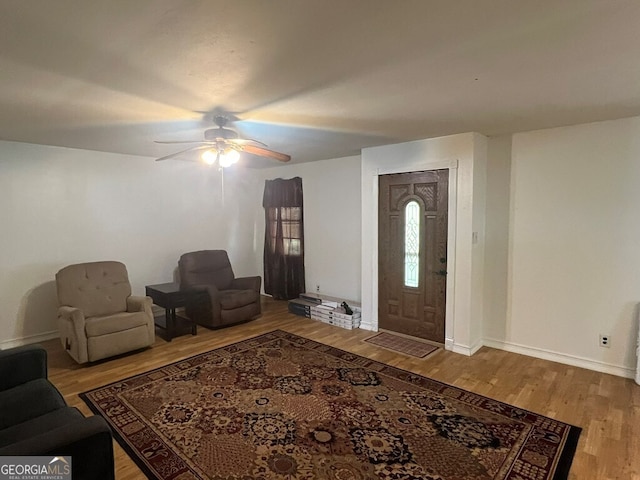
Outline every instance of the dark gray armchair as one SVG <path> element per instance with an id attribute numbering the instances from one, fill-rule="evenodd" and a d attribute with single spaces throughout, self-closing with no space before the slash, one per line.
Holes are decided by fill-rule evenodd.
<path id="1" fill-rule="evenodd" d="M 85 417 L 78 409 L 68 406 L 60 393 L 47 378 L 47 353 L 40 345 L 31 345 L 0 351 L 0 456 L 29 456 L 33 455 L 72 456 L 72 475 L 74 479 L 99 479 L 110 480 L 114 479 L 114 458 L 111 431 L 105 420 L 100 416 Z"/>
<path id="2" fill-rule="evenodd" d="M 208 328 L 219 328 L 255 319 L 261 314 L 261 302 L 260 298 L 261 276 L 235 278 L 227 253 L 223 250 L 203 250 L 183 254 L 179 260 L 180 289 L 192 293 L 188 298 L 185 313 L 193 321 Z"/>

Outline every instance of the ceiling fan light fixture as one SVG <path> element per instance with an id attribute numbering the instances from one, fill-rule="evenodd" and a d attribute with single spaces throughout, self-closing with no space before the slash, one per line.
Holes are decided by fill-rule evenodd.
<path id="1" fill-rule="evenodd" d="M 219 166 L 225 168 L 230 166 L 238 162 L 240 155 L 236 149 L 230 148 L 225 149 L 217 147 L 219 148 L 206 149 L 201 155 L 201 159 L 208 165 L 214 165 L 217 159 Z"/>
<path id="2" fill-rule="evenodd" d="M 238 151 L 232 148 L 230 148 L 225 151 L 220 153 L 219 162 L 221 167 L 228 167 L 238 162 L 240 155 Z"/>
<path id="3" fill-rule="evenodd" d="M 204 151 L 201 155 L 202 160 L 208 165 L 213 165 L 217 159 L 218 153 L 215 149 L 209 149 Z"/>

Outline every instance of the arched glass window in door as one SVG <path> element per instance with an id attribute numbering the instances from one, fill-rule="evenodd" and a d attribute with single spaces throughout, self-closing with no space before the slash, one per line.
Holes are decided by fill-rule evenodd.
<path id="1" fill-rule="evenodd" d="M 404 270 L 404 284 L 408 287 L 419 287 L 420 241 L 420 207 L 417 201 L 409 201 L 405 207 L 405 239 L 404 243 L 405 247 Z"/>

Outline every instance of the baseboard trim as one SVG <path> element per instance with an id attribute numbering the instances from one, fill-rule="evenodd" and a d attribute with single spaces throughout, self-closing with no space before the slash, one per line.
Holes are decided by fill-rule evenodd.
<path id="1" fill-rule="evenodd" d="M 456 353 L 461 354 L 467 356 L 471 356 L 477 352 L 483 345 L 483 341 L 479 340 L 475 342 L 471 346 L 462 344 L 457 344 L 451 339 L 447 339 L 445 342 L 445 347 L 450 347 L 446 350 L 450 350 Z"/>
<path id="2" fill-rule="evenodd" d="M 445 342 L 444 346 L 445 350 L 450 351 L 454 351 L 455 344 L 453 339 L 451 338 L 445 338 Z"/>
<path id="3" fill-rule="evenodd" d="M 361 320 L 360 324 L 358 328 L 364 330 L 373 331 L 377 331 L 370 322 L 365 322 Z"/>
<path id="4" fill-rule="evenodd" d="M 56 329 L 56 331 L 47 332 L 35 335 L 8 340 L 0 342 L 0 349 L 4 349 L 16 347 L 31 344 L 47 341 L 52 339 L 59 338 L 59 333 Z"/>
<path id="5" fill-rule="evenodd" d="M 626 378 L 634 378 L 635 374 L 635 369 L 607 363 L 581 357 L 535 347 L 527 346 L 515 343 L 485 338 L 483 344 L 489 347 L 542 359 L 604 373 Z"/>

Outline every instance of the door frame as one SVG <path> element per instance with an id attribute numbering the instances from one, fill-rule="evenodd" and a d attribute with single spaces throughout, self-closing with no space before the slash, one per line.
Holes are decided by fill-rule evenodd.
<path id="1" fill-rule="evenodd" d="M 379 168 L 374 171 L 372 177 L 372 197 L 375 214 L 372 219 L 371 271 L 371 297 L 372 301 L 371 322 L 372 330 L 378 331 L 378 308 L 379 304 L 378 287 L 378 230 L 379 224 L 378 220 L 379 206 L 379 176 L 388 174 L 407 173 L 430 170 L 446 169 L 449 171 L 448 192 L 447 269 L 445 315 L 445 350 L 454 350 L 455 286 L 456 256 L 456 243 L 458 159 L 449 160 L 427 161 L 419 165 L 403 166 L 392 168 Z"/>

